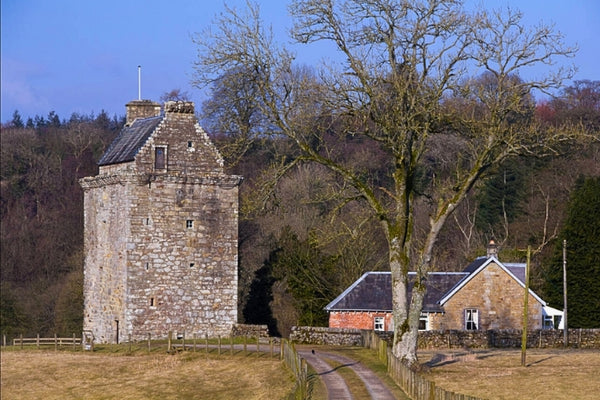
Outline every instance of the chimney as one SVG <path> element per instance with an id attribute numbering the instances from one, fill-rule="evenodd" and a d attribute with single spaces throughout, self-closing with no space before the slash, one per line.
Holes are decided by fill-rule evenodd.
<path id="1" fill-rule="evenodd" d="M 172 114 L 194 114 L 194 103 L 190 101 L 168 101 L 164 103 L 165 115 Z"/>
<path id="2" fill-rule="evenodd" d="M 135 119 L 142 118 L 147 118 L 152 117 L 159 116 L 161 109 L 160 104 L 153 102 L 150 100 L 134 100 L 126 104 L 126 109 L 127 113 L 126 118 L 126 125 L 130 125 Z"/>
<path id="3" fill-rule="evenodd" d="M 498 247 L 493 239 L 491 239 L 487 247 L 487 258 L 489 258 L 493 257 L 497 258 L 498 254 Z"/>

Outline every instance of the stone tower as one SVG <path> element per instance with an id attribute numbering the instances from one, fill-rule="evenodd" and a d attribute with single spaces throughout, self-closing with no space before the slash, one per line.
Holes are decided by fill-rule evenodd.
<path id="1" fill-rule="evenodd" d="M 97 342 L 114 343 L 131 335 L 132 339 L 165 338 L 169 332 L 215 336 L 229 334 L 237 316 L 238 187 L 242 177 L 224 174 L 222 157 L 196 120 L 193 102 L 166 102 L 162 113 L 158 104 L 144 99 L 127 103 L 127 124 L 99 160 L 99 175 L 80 179 L 84 192 L 85 256 L 84 279 L 84 329 L 92 331 Z"/>

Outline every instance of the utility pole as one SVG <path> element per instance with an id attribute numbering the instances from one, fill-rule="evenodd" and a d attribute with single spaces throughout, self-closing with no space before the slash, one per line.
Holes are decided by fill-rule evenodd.
<path id="1" fill-rule="evenodd" d="M 528 309 L 529 287 L 529 270 L 530 266 L 531 246 L 528 246 L 527 251 L 527 257 L 525 273 L 525 289 L 524 298 L 523 321 L 521 351 L 521 365 L 526 367 L 526 357 L 527 337 L 528 315 Z"/>
<path id="2" fill-rule="evenodd" d="M 564 304 L 563 315 L 563 346 L 566 347 L 568 346 L 568 336 L 567 313 L 567 274 L 566 270 L 567 262 L 567 242 L 566 238 L 563 242 L 563 300 Z"/>

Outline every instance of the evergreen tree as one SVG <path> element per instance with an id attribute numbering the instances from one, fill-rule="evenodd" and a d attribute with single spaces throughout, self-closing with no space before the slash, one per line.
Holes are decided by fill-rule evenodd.
<path id="1" fill-rule="evenodd" d="M 20 114 L 18 111 L 19 110 L 15 110 L 13 114 L 13 117 L 11 123 L 13 127 L 18 128 L 23 128 L 24 126 L 24 124 Z"/>
<path id="2" fill-rule="evenodd" d="M 550 305 L 557 307 L 563 306 L 563 279 L 562 246 L 563 240 L 567 240 L 567 303 L 568 311 L 567 320 L 569 328 L 600 328 L 600 249 L 600 185 L 600 176 L 591 178 L 580 178 L 577 182 L 569 204 L 568 213 L 553 259 L 548 269 L 545 294 Z"/>

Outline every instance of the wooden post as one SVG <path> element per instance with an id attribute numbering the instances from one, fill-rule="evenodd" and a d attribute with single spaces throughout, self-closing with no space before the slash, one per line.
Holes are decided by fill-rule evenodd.
<path id="1" fill-rule="evenodd" d="M 234 353 L 234 352 L 233 335 L 230 335 L 230 354 L 233 355 Z"/>
<path id="2" fill-rule="evenodd" d="M 245 333 L 244 337 L 243 346 L 244 351 L 244 355 L 248 354 L 247 353 L 247 336 Z"/>
<path id="3" fill-rule="evenodd" d="M 39 350 L 40 346 L 40 336 L 38 332 L 36 340 L 36 346 Z"/>
<path id="4" fill-rule="evenodd" d="M 185 350 L 185 332 L 184 330 L 182 337 L 182 346 L 184 352 Z"/>
<path id="5" fill-rule="evenodd" d="M 151 351 L 151 333 L 148 333 L 147 345 L 148 349 L 148 353 L 152 352 Z"/>
<path id="6" fill-rule="evenodd" d="M 270 358 L 273 358 L 273 340 L 270 336 L 269 338 L 270 352 Z"/>
<path id="7" fill-rule="evenodd" d="M 195 332 L 193 335 L 193 352 L 196 352 L 196 336 L 197 336 Z"/>
<path id="8" fill-rule="evenodd" d="M 567 273 L 566 269 L 567 265 L 567 242 L 565 239 L 563 242 L 563 299 L 564 303 L 563 312 L 563 347 L 568 347 L 568 336 L 567 313 Z"/>
<path id="9" fill-rule="evenodd" d="M 23 349 L 23 334 L 20 334 L 20 348 Z"/>
<path id="10" fill-rule="evenodd" d="M 170 352 L 171 352 L 172 342 L 172 331 L 169 331 L 168 334 L 168 347 L 167 351 Z"/>
<path id="11" fill-rule="evenodd" d="M 58 343 L 57 334 L 55 333 L 54 337 L 55 347 L 55 351 L 59 350 L 58 349 Z"/>
<path id="12" fill-rule="evenodd" d="M 76 335 L 74 332 L 72 335 L 72 340 L 73 338 L 72 345 L 74 351 L 76 347 Z"/>
<path id="13" fill-rule="evenodd" d="M 209 351 L 208 337 L 208 335 L 206 332 L 205 334 L 205 351 L 207 355 Z"/>
<path id="14" fill-rule="evenodd" d="M 132 349 L 132 342 L 131 333 L 129 333 L 128 336 L 128 352 L 131 353 Z"/>
<path id="15" fill-rule="evenodd" d="M 218 335 L 218 356 L 222 355 L 221 354 L 221 335 Z"/>
<path id="16" fill-rule="evenodd" d="M 257 343 L 256 341 L 257 350 L 256 348 L 257 357 L 259 357 L 260 345 L 260 335 L 257 335 L 257 339 L 256 337 Z"/>
<path id="17" fill-rule="evenodd" d="M 524 298 L 523 321 L 523 328 L 521 344 L 521 365 L 526 367 L 526 356 L 527 338 L 528 316 L 528 309 L 529 287 L 529 270 L 530 266 L 531 246 L 528 246 L 527 251 L 527 259 L 525 271 L 525 289 Z"/>
<path id="18" fill-rule="evenodd" d="M 281 339 L 280 344 L 280 360 L 283 360 L 284 356 L 284 339 Z"/>
<path id="19" fill-rule="evenodd" d="M 7 345 L 6 334 L 3 334 L 3 347 L 6 347 Z"/>

